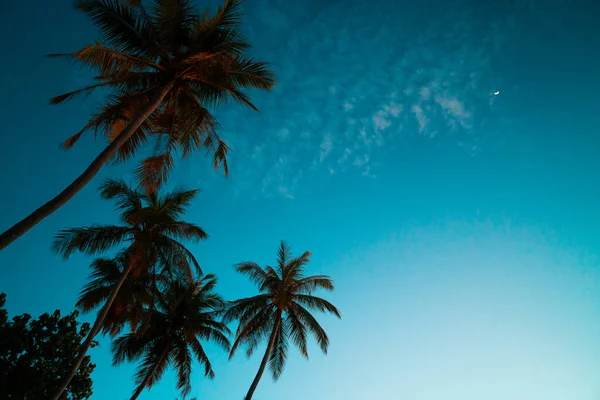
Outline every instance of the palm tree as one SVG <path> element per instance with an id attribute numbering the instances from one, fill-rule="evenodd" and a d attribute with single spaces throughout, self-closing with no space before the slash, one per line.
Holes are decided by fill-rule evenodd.
<path id="1" fill-rule="evenodd" d="M 190 284 L 178 279 L 167 286 L 164 294 L 156 297 L 156 309 L 146 314 L 149 321 L 146 327 L 117 338 L 112 347 L 114 355 L 113 364 L 117 365 L 126 360 L 142 360 L 137 370 L 135 380 L 138 385 L 130 400 L 136 399 L 145 388 L 149 388 L 159 381 L 166 368 L 170 365 L 174 365 L 178 375 L 177 387 L 185 397 L 191 389 L 190 378 L 194 356 L 204 367 L 205 377 L 214 378 L 214 371 L 200 341 L 205 340 L 215 342 L 227 351 L 231 348 L 227 335 L 229 331 L 226 325 L 217 319 L 222 313 L 225 303 L 221 297 L 213 292 L 217 281 L 214 275 L 209 274 L 199 281 Z"/>
<path id="2" fill-rule="evenodd" d="M 103 165 L 112 160 L 117 162 L 129 159 L 151 138 L 155 142 L 153 155 L 144 159 L 135 174 L 145 186 L 155 187 L 164 182 L 173 165 L 173 154 L 179 151 L 183 157 L 203 147 L 212 154 L 215 169 L 223 167 L 227 175 L 226 158 L 228 147 L 216 132 L 216 122 L 207 108 L 219 106 L 229 101 L 235 101 L 256 110 L 249 96 L 242 90 L 252 88 L 269 90 L 275 85 L 275 79 L 267 64 L 247 57 L 245 53 L 250 46 L 240 33 L 240 0 L 227 0 L 214 16 L 200 16 L 194 8 L 191 0 L 156 0 L 145 6 L 143 0 L 76 0 L 76 7 L 89 17 L 100 30 L 101 42 L 95 42 L 74 53 L 53 55 L 70 58 L 98 73 L 95 84 L 53 98 L 50 103 L 57 104 L 70 100 L 79 95 L 87 95 L 98 89 L 108 90 L 109 95 L 105 105 L 94 114 L 82 130 L 64 142 L 62 146 L 67 149 L 72 147 L 85 132 L 106 133 L 111 139 L 110 143 L 76 179 L 55 197 L 0 235 L 0 251 L 63 205 L 84 187 L 96 175 Z"/>
<path id="3" fill-rule="evenodd" d="M 81 350 L 62 386 L 54 399 L 58 399 L 76 372 L 94 338 L 103 326 L 113 304 L 125 282 L 130 274 L 138 278 L 150 272 L 172 278 L 184 276 L 191 281 L 194 271 L 201 273 L 200 267 L 194 256 L 179 240 L 201 241 L 209 237 L 199 226 L 179 220 L 198 191 L 177 189 L 160 197 L 156 191 L 144 192 L 131 189 L 123 180 L 107 180 L 100 188 L 101 198 L 114 200 L 120 213 L 121 225 L 96 225 L 64 230 L 58 233 L 53 244 L 53 250 L 67 259 L 75 250 L 90 255 L 96 255 L 123 244 L 128 244 L 120 259 L 122 273 L 106 299 L 104 305 L 87 337 L 82 345 Z"/>
<path id="4" fill-rule="evenodd" d="M 287 356 L 288 341 L 292 341 L 304 356 L 308 359 L 307 344 L 308 332 L 314 336 L 323 353 L 327 353 L 329 342 L 328 336 L 309 310 L 314 310 L 331 313 L 341 319 L 340 311 L 327 300 L 311 295 L 318 288 L 330 291 L 334 290 L 333 281 L 327 275 L 304 276 L 304 268 L 310 260 L 311 253 L 307 252 L 298 257 L 291 257 L 291 249 L 282 241 L 278 251 L 277 267 L 262 268 L 254 262 L 244 262 L 237 265 L 237 271 L 248 276 L 259 288 L 260 294 L 253 297 L 240 299 L 231 304 L 224 316 L 224 321 L 229 322 L 238 319 L 239 323 L 235 341 L 230 352 L 230 359 L 240 345 L 246 346 L 249 358 L 263 339 L 268 338 L 267 348 L 255 378 L 245 398 L 251 400 L 268 362 L 274 379 L 278 379 L 283 370 Z"/>

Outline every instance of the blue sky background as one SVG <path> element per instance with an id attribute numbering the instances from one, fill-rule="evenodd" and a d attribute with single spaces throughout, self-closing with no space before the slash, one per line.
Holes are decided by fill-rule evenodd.
<path id="1" fill-rule="evenodd" d="M 221 293 L 229 299 L 254 294 L 254 288 L 230 266 L 238 261 L 253 260 L 263 265 L 273 262 L 279 239 L 286 239 L 296 251 L 313 251 L 310 273 L 328 273 L 336 280 L 337 290 L 328 297 L 343 311 L 343 321 L 321 318 L 331 337 L 330 355 L 323 357 L 313 345 L 309 363 L 293 350 L 283 377 L 276 384 L 266 375 L 255 396 L 256 400 L 347 399 L 472 400 L 597 400 L 600 396 L 600 160 L 598 156 L 600 120 L 600 6 L 591 0 L 440 1 L 324 1 L 245 0 L 245 30 L 255 46 L 254 55 L 272 62 L 280 83 L 274 93 L 254 95 L 261 114 L 234 107 L 218 111 L 222 133 L 232 146 L 230 178 L 213 173 L 202 154 L 180 163 L 170 183 L 203 189 L 187 218 L 207 229 L 211 239 L 192 248 L 207 271 L 219 274 Z M 89 137 L 66 153 L 57 144 L 79 130 L 101 97 L 50 108 L 47 98 L 88 83 L 89 74 L 59 60 L 45 59 L 43 54 L 75 50 L 96 38 L 95 28 L 65 0 L 3 3 L 0 80 L 3 97 L 0 156 L 0 228 L 7 228 L 68 184 L 105 145 Z M 105 177 L 130 177 L 131 165 L 108 167 L 72 201 L 0 254 L 0 291 L 8 292 L 7 307 L 11 315 L 27 312 L 35 315 L 58 308 L 70 312 L 87 275 L 88 258 L 76 255 L 66 262 L 49 252 L 51 238 L 60 228 L 117 221 L 110 203 L 100 201 L 95 189 Z M 260 363 L 260 354 L 247 361 L 241 353 L 229 363 L 224 353 L 208 345 L 217 375 L 215 381 L 204 380 L 200 369 L 195 369 L 193 394 L 202 399 L 242 399 Z M 94 400 L 127 398 L 133 389 L 133 365 L 111 368 L 108 341 L 94 350 Z M 175 399 L 174 376 L 170 373 L 142 399 Z M 217 1 L 198 4 L 213 9 Z"/>

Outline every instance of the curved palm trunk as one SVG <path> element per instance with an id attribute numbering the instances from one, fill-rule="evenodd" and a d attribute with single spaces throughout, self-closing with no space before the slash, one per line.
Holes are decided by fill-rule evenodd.
<path id="1" fill-rule="evenodd" d="M 274 346 L 278 331 L 281 325 L 282 312 L 278 311 L 277 319 L 275 325 L 271 334 L 267 348 L 262 360 L 258 371 L 246 395 L 245 400 L 251 400 L 254 393 L 263 374 L 269 359 Z"/>
<path id="2" fill-rule="evenodd" d="M 165 348 L 158 359 L 157 360 L 154 366 L 151 371 L 147 374 L 143 382 L 139 385 L 134 393 L 130 399 L 131 400 L 135 400 L 147 386 L 151 378 L 154 374 L 159 365 L 162 363 L 163 359 L 167 356 L 168 350 L 168 346 L 165 346 Z"/>
<path id="3" fill-rule="evenodd" d="M 85 340 L 82 344 L 77 357 L 68 376 L 64 380 L 59 388 L 53 397 L 54 400 L 58 400 L 77 372 L 77 371 L 92 343 L 94 338 L 100 330 L 109 311 L 120 289 L 135 264 L 130 262 L 125 270 L 116 286 L 107 300 L 100 313 L 97 317 L 92 328 L 88 334 Z"/>
<path id="4" fill-rule="evenodd" d="M 141 110 L 139 114 L 92 162 L 83 173 L 79 175 L 76 179 L 55 197 L 40 207 L 7 230 L 0 235 L 0 250 L 2 250 L 33 227 L 66 203 L 86 185 L 100 170 L 104 164 L 111 160 L 118 150 L 133 134 L 140 126 L 159 106 L 172 87 L 172 83 L 165 86 L 148 105 Z"/>

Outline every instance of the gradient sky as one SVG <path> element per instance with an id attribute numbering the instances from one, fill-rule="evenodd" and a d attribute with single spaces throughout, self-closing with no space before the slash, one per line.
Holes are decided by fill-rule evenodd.
<path id="1" fill-rule="evenodd" d="M 170 182 L 202 190 L 187 217 L 212 235 L 206 243 L 191 246 L 206 271 L 219 274 L 219 290 L 228 300 L 254 294 L 254 287 L 233 272 L 232 264 L 246 260 L 272 264 L 279 240 L 286 239 L 296 251 L 313 251 L 310 273 L 328 273 L 336 280 L 337 290 L 327 297 L 342 309 L 343 321 L 320 317 L 331 336 L 330 354 L 325 358 L 313 344 L 309 363 L 293 348 L 285 373 L 276 384 L 266 374 L 256 393 L 255 400 L 368 400 L 596 400 L 600 398 L 600 173 L 600 26 L 600 6 L 593 0 L 412 1 L 398 0 L 301 0 L 245 0 L 245 30 L 255 46 L 255 56 L 272 62 L 280 82 L 272 94 L 254 94 L 261 114 L 234 107 L 218 111 L 222 133 L 233 147 L 229 179 L 212 172 L 203 154 L 179 164 Z M 80 129 L 101 98 L 97 96 L 50 108 L 48 98 L 87 83 L 90 75 L 63 61 L 42 57 L 48 53 L 73 51 L 97 38 L 94 27 L 65 0 L 2 3 L 0 54 L 4 55 L 0 70 L 2 133 L 0 137 L 0 228 L 5 229 L 67 185 L 105 144 L 89 137 L 66 153 L 57 144 Z M 49 251 L 51 239 L 59 229 L 117 220 L 110 203 L 100 201 L 95 188 L 107 177 L 130 177 L 131 165 L 105 168 L 77 197 L 0 254 L 0 291 L 6 291 L 9 314 L 70 311 L 87 276 L 89 259 L 78 254 L 65 262 Z M 199 368 L 194 370 L 192 394 L 203 400 L 242 399 L 260 363 L 260 353 L 247 361 L 242 352 L 229 363 L 223 351 L 207 346 L 217 374 L 214 381 L 205 380 Z M 105 340 L 91 352 L 94 363 L 94 400 L 126 399 L 132 393 L 134 364 L 111 368 L 109 342 Z M 141 399 L 173 399 L 176 395 L 174 376 L 170 371 L 156 387 L 142 394 Z M 217 0 L 197 4 L 214 10 Z"/>

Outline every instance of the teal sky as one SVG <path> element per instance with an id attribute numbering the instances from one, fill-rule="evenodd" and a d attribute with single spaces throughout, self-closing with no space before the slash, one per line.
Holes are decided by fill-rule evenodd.
<path id="1" fill-rule="evenodd" d="M 381 400 L 596 400 L 600 398 L 600 143 L 600 7 L 594 0 L 426 1 L 383 0 L 311 1 L 246 0 L 244 29 L 255 46 L 254 55 L 272 63 L 280 81 L 271 94 L 253 94 L 261 114 L 235 107 L 219 110 L 221 132 L 232 146 L 229 179 L 214 173 L 202 153 L 178 165 L 170 183 L 203 190 L 187 217 L 210 233 L 210 240 L 191 247 L 207 272 L 215 272 L 220 278 L 219 290 L 228 300 L 254 294 L 254 286 L 233 272 L 232 264 L 246 260 L 272 264 L 279 240 L 286 239 L 298 253 L 309 249 L 314 255 L 308 272 L 331 274 L 338 289 L 327 297 L 343 311 L 343 321 L 320 317 L 331 336 L 331 351 L 325 358 L 313 344 L 309 363 L 293 350 L 283 377 L 275 384 L 266 374 L 256 393 L 255 400 Z M 24 2 L 5 2 L 0 20 L 0 53 L 4 55 L 0 70 L 2 132 L 0 136 L 0 228 L 5 229 L 66 186 L 106 144 L 89 136 L 68 153 L 57 145 L 80 129 L 101 98 L 96 97 L 50 108 L 48 98 L 88 83 L 89 74 L 63 61 L 44 58 L 43 54 L 73 51 L 97 38 L 94 27 L 65 0 Z M 0 254 L 0 291 L 8 292 L 7 305 L 10 315 L 72 309 L 91 260 L 78 254 L 65 262 L 49 251 L 53 235 L 61 228 L 117 221 L 111 203 L 100 201 L 95 189 L 105 177 L 130 177 L 131 165 L 108 167 L 73 200 Z M 260 363 L 260 353 L 247 361 L 241 352 L 231 362 L 216 347 L 207 346 L 217 377 L 210 382 L 195 368 L 192 394 L 203 400 L 242 399 Z M 133 365 L 110 367 L 109 341 L 105 340 L 91 354 L 96 365 L 93 400 L 127 399 L 133 390 Z M 156 387 L 142 394 L 141 399 L 175 399 L 174 377 L 170 371 Z M 197 4 L 214 10 L 217 0 Z"/>

